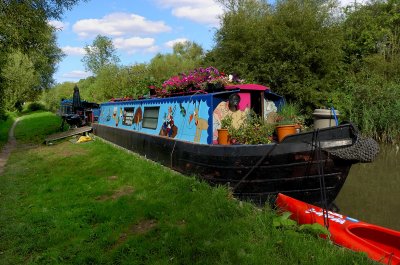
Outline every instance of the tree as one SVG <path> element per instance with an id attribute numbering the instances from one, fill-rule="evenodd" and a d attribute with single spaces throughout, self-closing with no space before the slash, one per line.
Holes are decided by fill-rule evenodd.
<path id="1" fill-rule="evenodd" d="M 120 66 L 111 64 L 105 66 L 100 69 L 96 77 L 89 77 L 83 80 L 80 80 L 78 84 L 81 90 L 81 95 L 86 99 L 91 101 L 100 102 L 106 101 L 112 98 L 125 97 L 133 97 L 142 96 L 148 93 L 150 85 L 154 85 L 154 81 L 146 64 L 137 64 L 130 66 Z"/>
<path id="2" fill-rule="evenodd" d="M 15 4 L 23 4 L 27 6 L 33 10 L 39 10 L 44 13 L 44 15 L 48 18 L 60 19 L 65 10 L 69 10 L 80 1 L 80 0 L 3 0 L 2 1 L 1 5 L 5 7 L 9 7 Z M 89 0 L 81 0 L 85 2 Z"/>
<path id="3" fill-rule="evenodd" d="M 7 58 L 16 51 L 23 54 L 33 65 L 33 70 L 41 82 L 33 90 L 36 95 L 40 93 L 42 89 L 49 88 L 53 83 L 53 76 L 58 62 L 62 57 L 62 51 L 57 47 L 55 35 L 55 29 L 47 23 L 48 19 L 59 19 L 65 10 L 71 9 L 73 5 L 77 4 L 80 0 L 67 0 L 63 1 L 57 0 L 3 0 L 0 4 L 0 69 L 3 69 L 7 63 Z M 0 119 L 4 114 L 4 105 L 10 105 L 10 102 L 5 101 L 6 84 L 13 82 L 0 75 Z M 23 58 L 22 61 L 27 61 Z"/>
<path id="4" fill-rule="evenodd" d="M 100 70 L 104 67 L 108 65 L 117 64 L 120 60 L 116 54 L 116 50 L 113 44 L 111 39 L 105 36 L 97 35 L 91 46 L 87 45 L 84 48 L 86 53 L 84 57 L 82 58 L 82 62 L 85 64 L 86 70 L 90 71 L 95 74 L 98 74 Z"/>
<path id="5" fill-rule="evenodd" d="M 389 1 L 374 1 L 366 5 L 359 5 L 355 4 L 348 7 L 346 11 L 346 19 L 343 25 L 346 42 L 344 49 L 346 56 L 346 61 L 349 65 L 349 69 L 357 73 L 361 71 L 368 72 L 368 74 L 377 74 L 383 77 L 388 81 L 393 79 L 400 80 L 400 17 L 398 4 L 398 0 L 391 0 Z"/>
<path id="6" fill-rule="evenodd" d="M 18 50 L 25 54 L 27 54 L 35 65 L 35 69 L 39 74 L 41 78 L 41 89 L 49 88 L 53 81 L 52 77 L 56 69 L 56 65 L 61 59 L 63 55 L 62 51 L 57 46 L 55 34 L 55 29 L 48 24 L 46 14 L 44 10 L 32 8 L 34 1 L 12 1 L 7 5 L 3 4 L 0 14 L 0 40 L 1 38 L 0 47 L 3 59 L 13 50 Z"/>
<path id="7" fill-rule="evenodd" d="M 344 48 L 346 68 L 349 75 L 344 91 L 347 97 L 351 99 L 349 103 L 344 106 L 352 122 L 356 123 L 363 132 L 381 141 L 396 142 L 400 139 L 399 127 L 400 127 L 400 43 L 400 18 L 398 0 L 391 0 L 387 1 L 372 1 L 362 5 L 355 4 L 348 6 L 345 12 L 346 18 L 343 24 L 345 43 Z"/>
<path id="8" fill-rule="evenodd" d="M 192 61 L 196 62 L 200 62 L 204 54 L 203 49 L 200 45 L 194 42 L 186 41 L 184 42 L 180 42 L 176 43 L 173 47 L 173 54 L 174 54 L 180 57 L 184 60 Z"/>
<path id="9" fill-rule="evenodd" d="M 173 53 L 165 54 L 158 54 L 150 61 L 149 68 L 150 72 L 154 79 L 157 83 L 161 83 L 166 80 L 172 76 L 182 72 L 192 70 L 202 65 L 203 61 L 204 53 L 202 47 L 198 44 L 194 42 L 189 42 L 187 41 L 183 43 L 176 43 L 173 47 Z"/>
<path id="10" fill-rule="evenodd" d="M 59 109 L 61 100 L 64 99 L 72 98 L 73 93 L 73 89 L 75 85 L 75 83 L 71 82 L 63 82 L 65 83 L 58 84 L 56 85 L 52 88 L 44 92 L 41 96 L 41 97 L 40 101 L 44 103 L 45 104 L 47 109 L 51 111 L 56 111 Z M 81 89 L 80 85 L 79 88 Z"/>
<path id="11" fill-rule="evenodd" d="M 7 62 L 1 70 L 1 74 L 5 81 L 5 86 L 4 96 L 7 110 L 14 110 L 16 109 L 20 111 L 23 103 L 30 100 L 34 98 L 36 93 L 33 88 L 37 88 L 40 83 L 39 75 L 35 70 L 33 63 L 28 56 L 19 51 L 15 51 L 7 56 Z"/>
<path id="12" fill-rule="evenodd" d="M 293 99 L 307 104 L 312 108 L 323 103 L 326 99 L 328 92 L 336 88 L 341 73 L 343 54 L 341 49 L 343 45 L 343 36 L 338 23 L 331 14 L 335 5 L 334 1 L 305 0 L 286 0 L 276 1 L 273 7 L 269 5 L 264 0 L 221 0 L 226 9 L 226 13 L 221 18 L 221 26 L 215 36 L 216 44 L 208 59 L 215 62 L 215 66 L 226 72 L 232 72 L 238 74 L 245 79 L 268 85 L 276 91 L 284 95 L 288 100 Z"/>

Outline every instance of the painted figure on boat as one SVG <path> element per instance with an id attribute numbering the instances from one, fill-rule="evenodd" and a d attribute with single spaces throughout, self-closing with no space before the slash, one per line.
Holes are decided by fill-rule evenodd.
<path id="1" fill-rule="evenodd" d="M 170 105 L 168 108 L 168 113 L 166 114 L 164 114 L 164 121 L 159 134 L 161 136 L 166 136 L 170 137 L 175 138 L 178 132 L 178 128 L 174 123 L 174 115 L 176 107 L 175 105 L 173 109 L 172 108 Z"/>
<path id="2" fill-rule="evenodd" d="M 133 119 L 133 123 L 135 126 L 133 127 L 137 129 L 135 130 L 140 130 L 141 128 L 141 122 L 143 118 L 143 115 L 141 107 L 139 106 L 136 111 Z"/>
<path id="3" fill-rule="evenodd" d="M 189 125 L 193 119 L 196 127 L 196 131 L 194 139 L 194 142 L 200 142 L 201 136 L 203 130 L 207 130 L 209 126 L 207 120 L 202 118 L 199 118 L 199 112 L 200 102 L 196 107 L 196 102 L 195 104 L 195 108 L 192 115 L 189 118 Z"/>

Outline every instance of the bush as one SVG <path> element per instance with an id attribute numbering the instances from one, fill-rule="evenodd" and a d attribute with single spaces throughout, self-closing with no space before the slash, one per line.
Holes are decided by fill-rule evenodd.
<path id="1" fill-rule="evenodd" d="M 372 137 L 380 142 L 397 143 L 400 141 L 400 133 L 398 129 L 400 126 L 400 85 L 394 81 L 387 81 L 376 75 L 371 75 L 367 78 L 357 80 L 353 83 L 349 83 L 351 90 L 347 93 L 351 96 L 351 100 L 348 105 L 351 107 L 347 115 L 350 121 L 356 124 L 363 133 L 364 135 Z"/>
<path id="2" fill-rule="evenodd" d="M 45 108 L 44 104 L 37 102 L 31 102 L 33 103 L 29 103 L 26 108 L 26 112 L 31 112 L 41 110 L 46 110 L 46 106 Z"/>

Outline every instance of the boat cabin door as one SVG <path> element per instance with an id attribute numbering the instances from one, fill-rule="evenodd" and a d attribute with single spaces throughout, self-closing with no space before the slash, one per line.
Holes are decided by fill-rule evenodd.
<path id="1" fill-rule="evenodd" d="M 264 91 L 251 91 L 250 94 L 250 107 L 258 116 L 263 117 L 264 115 L 263 111 L 264 109 Z"/>

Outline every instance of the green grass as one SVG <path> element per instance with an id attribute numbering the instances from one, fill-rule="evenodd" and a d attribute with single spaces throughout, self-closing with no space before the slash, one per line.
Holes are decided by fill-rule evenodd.
<path id="1" fill-rule="evenodd" d="M 0 120 L 0 151 L 7 142 L 8 138 L 8 133 L 16 117 L 16 114 L 14 113 L 7 113 L 7 119 L 5 120 Z"/>
<path id="2" fill-rule="evenodd" d="M 0 184 L 0 264 L 373 264 L 366 257 L 335 246 L 324 240 L 289 230 L 283 231 L 273 228 L 272 221 L 275 215 L 268 207 L 260 209 L 248 203 L 242 203 L 232 198 L 228 190 L 224 187 L 214 188 L 191 177 L 185 177 L 161 166 L 97 140 L 80 144 L 65 141 L 53 146 L 38 145 L 27 147 L 20 146 L 11 156 Z M 39 137 L 33 128 L 38 126 L 33 121 L 47 126 L 50 132 L 59 122 L 47 114 L 36 113 L 23 118 L 17 128 L 20 139 L 37 141 Z"/>
<path id="3" fill-rule="evenodd" d="M 47 135 L 60 131 L 61 122 L 61 118 L 49 112 L 41 111 L 36 111 L 24 116 L 22 116 L 18 125 L 15 129 L 15 136 L 18 141 L 26 143 L 28 142 L 33 143 L 42 143 Z"/>

